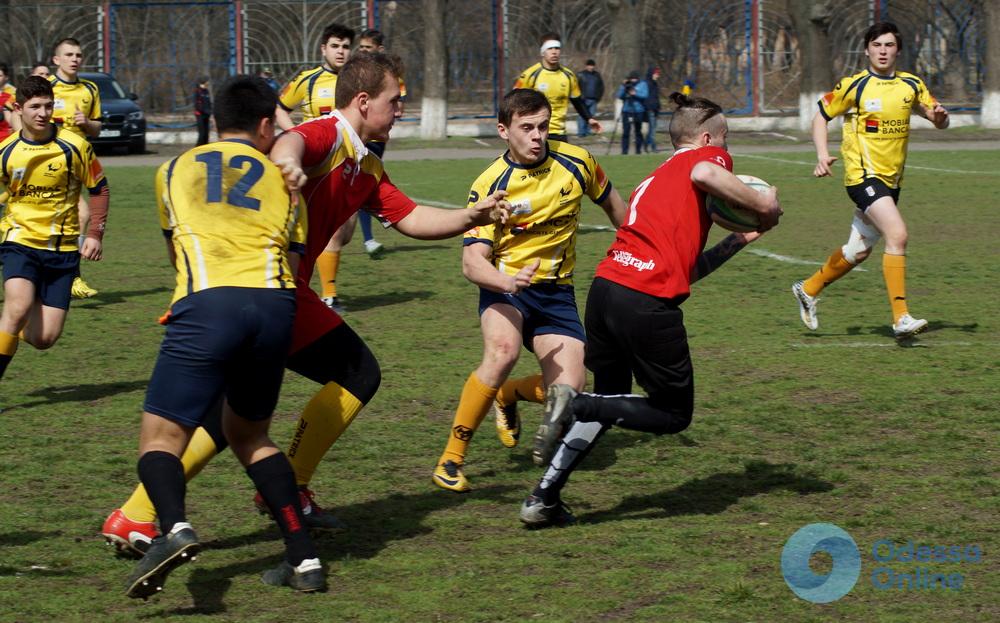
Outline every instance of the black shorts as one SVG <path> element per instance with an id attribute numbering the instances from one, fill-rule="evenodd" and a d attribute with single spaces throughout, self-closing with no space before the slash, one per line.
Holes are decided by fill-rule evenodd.
<path id="1" fill-rule="evenodd" d="M 496 304 L 508 304 L 516 308 L 523 318 L 522 333 L 522 341 L 526 349 L 533 353 L 532 341 L 534 336 L 548 334 L 565 335 L 586 342 L 586 337 L 576 304 L 574 288 L 568 284 L 533 284 L 514 295 L 498 293 L 480 288 L 479 312 L 480 316 L 490 306 Z"/>
<path id="2" fill-rule="evenodd" d="M 61 252 L 38 249 L 12 242 L 0 243 L 0 260 L 3 264 L 3 279 L 22 278 L 29 280 L 36 286 L 36 296 L 45 306 L 67 310 L 70 305 L 72 282 L 77 274 L 80 262 L 80 255 L 77 251 Z"/>
<path id="3" fill-rule="evenodd" d="M 224 394 L 235 413 L 249 420 L 263 420 L 271 417 L 277 402 L 291 339 L 296 304 L 294 291 L 262 288 L 216 287 L 189 295 L 174 303 L 146 396 L 144 410 L 192 428 L 199 426 L 220 396 Z"/>
<path id="4" fill-rule="evenodd" d="M 682 313 L 676 302 L 651 296 L 599 277 L 593 281 L 588 297 L 585 316 L 587 339 L 585 364 L 594 374 L 594 392 L 602 395 L 631 393 L 632 376 L 651 398 L 667 402 L 677 408 L 693 408 L 694 387 L 693 370 Z"/>
<path id="5" fill-rule="evenodd" d="M 898 204 L 900 193 L 900 188 L 891 189 L 885 182 L 877 178 L 870 178 L 860 184 L 846 187 L 846 190 L 849 196 L 859 209 L 864 212 L 876 201 L 883 197 L 891 197 Z"/>

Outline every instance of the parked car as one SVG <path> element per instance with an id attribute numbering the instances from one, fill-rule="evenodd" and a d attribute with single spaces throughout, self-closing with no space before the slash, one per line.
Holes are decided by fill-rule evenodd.
<path id="1" fill-rule="evenodd" d="M 127 92 L 110 74 L 97 72 L 80 72 L 79 77 L 93 82 L 97 85 L 101 100 L 103 125 L 99 136 L 90 139 L 95 146 L 124 147 L 131 153 L 144 153 L 146 148 L 146 122 L 143 111 L 135 101 L 139 98 L 135 93 Z"/>

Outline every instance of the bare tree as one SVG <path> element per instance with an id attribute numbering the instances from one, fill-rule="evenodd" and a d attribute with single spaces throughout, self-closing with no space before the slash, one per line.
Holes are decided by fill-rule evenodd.
<path id="1" fill-rule="evenodd" d="M 611 46 L 615 53 L 616 59 L 615 66 L 624 68 L 625 72 L 642 69 L 642 42 L 643 34 L 642 13 L 639 0 L 605 0 L 608 11 L 611 17 Z M 610 76 L 612 83 L 616 83 L 622 76 Z"/>
<path id="2" fill-rule="evenodd" d="M 791 2 L 792 9 L 790 13 L 799 39 L 799 65 L 801 69 L 801 81 L 799 99 L 799 125 L 801 130 L 808 130 L 811 126 L 811 121 L 817 110 L 817 102 L 822 95 L 833 86 L 834 78 L 830 61 L 830 44 L 828 36 L 831 18 L 831 8 L 828 0 Z"/>
<path id="3" fill-rule="evenodd" d="M 424 20 L 424 74 L 423 95 L 421 103 L 421 136 L 430 139 L 444 139 L 447 135 L 447 105 L 448 91 L 447 76 L 448 56 L 445 33 L 445 16 L 447 8 L 447 0 L 422 0 Z"/>
<path id="4" fill-rule="evenodd" d="M 981 126 L 989 128 L 1000 128 L 1000 7 L 996 1 L 986 1 L 982 3 L 984 23 L 980 31 L 986 38 L 984 65 L 983 96 L 981 111 Z"/>

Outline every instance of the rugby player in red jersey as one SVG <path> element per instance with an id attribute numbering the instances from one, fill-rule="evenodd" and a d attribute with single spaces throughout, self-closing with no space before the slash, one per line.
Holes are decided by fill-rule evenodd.
<path id="1" fill-rule="evenodd" d="M 521 507 L 520 519 L 531 528 L 574 520 L 559 496 L 569 477 L 604 432 L 613 425 L 656 434 L 677 434 L 690 425 L 694 403 L 693 372 L 680 305 L 690 295 L 690 284 L 713 271 L 761 233 L 777 225 L 781 212 L 775 188 L 761 194 L 742 183 L 732 172 L 732 160 L 726 148 L 727 124 L 721 108 L 710 100 L 671 94 L 677 106 L 669 128 L 675 153 L 634 190 L 626 218 L 605 258 L 598 266 L 584 312 L 587 341 L 585 364 L 594 374 L 594 393 L 578 393 L 568 385 L 551 385 L 548 391 L 546 409 L 550 422 L 543 452 L 552 458 L 540 482 Z M 703 252 L 712 222 L 704 205 L 708 193 L 758 212 L 761 224 L 759 232 L 729 235 L 713 248 Z M 631 395 L 633 375 L 648 395 Z"/>

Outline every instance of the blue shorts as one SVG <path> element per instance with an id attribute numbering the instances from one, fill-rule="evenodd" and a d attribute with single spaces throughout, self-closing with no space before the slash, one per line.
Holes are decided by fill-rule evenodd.
<path id="1" fill-rule="evenodd" d="M 480 316 L 490 306 L 496 304 L 506 304 L 514 306 L 523 317 L 522 341 L 525 347 L 532 352 L 532 338 L 537 335 L 552 334 L 569 336 L 587 342 L 576 304 L 573 285 L 533 284 L 515 295 L 505 294 L 480 289 L 479 310 Z"/>
<path id="2" fill-rule="evenodd" d="M 3 264 L 3 279 L 22 278 L 29 280 L 36 286 L 36 296 L 45 306 L 67 310 L 70 305 L 72 283 L 79 270 L 80 256 L 77 251 L 61 252 L 38 249 L 11 242 L 5 242 L 0 245 L 0 260 Z"/>
<path id="3" fill-rule="evenodd" d="M 234 412 L 244 418 L 257 421 L 271 417 L 278 400 L 286 360 L 290 346 L 296 305 L 294 290 L 230 287 L 216 287 L 189 295 L 174 303 L 146 396 L 144 410 L 191 428 L 199 426 L 220 396 L 225 395 Z"/>

